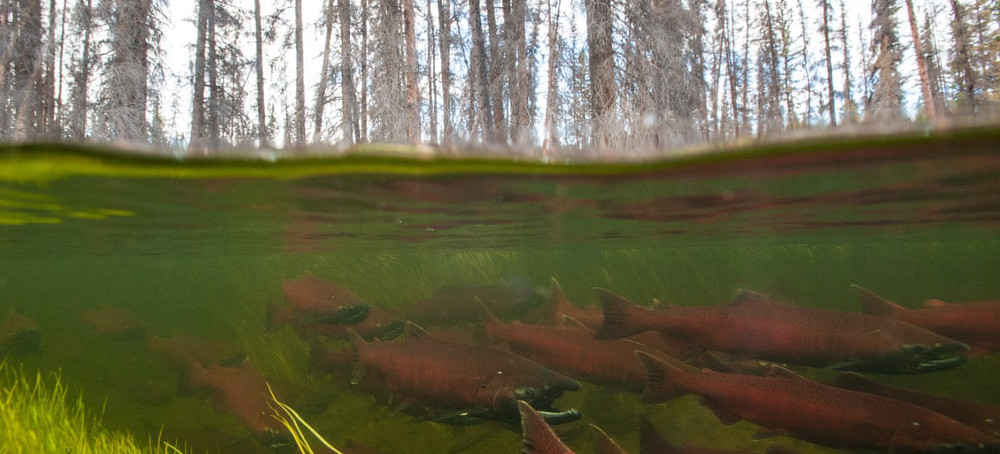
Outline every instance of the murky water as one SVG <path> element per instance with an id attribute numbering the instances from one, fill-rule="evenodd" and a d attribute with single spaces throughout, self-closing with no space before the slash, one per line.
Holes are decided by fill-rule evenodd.
<path id="1" fill-rule="evenodd" d="M 0 319 L 16 312 L 37 323 L 41 352 L 10 352 L 7 360 L 30 370 L 62 370 L 64 383 L 77 388 L 110 428 L 183 440 L 195 452 L 265 452 L 251 429 L 175 360 L 152 346 L 152 339 L 197 338 L 198 350 L 207 351 L 210 341 L 226 342 L 274 385 L 278 394 L 338 446 L 361 445 L 383 453 L 520 452 L 520 435 L 516 426 L 493 421 L 471 426 L 446 425 L 413 416 L 404 401 L 352 384 L 349 361 L 323 375 L 310 367 L 310 330 L 268 329 L 268 311 L 288 306 L 282 284 L 309 275 L 343 286 L 368 305 L 399 317 L 420 318 L 433 335 L 482 343 L 480 312 L 459 310 L 427 315 L 420 307 L 481 297 L 516 307 L 500 317 L 537 322 L 549 300 L 550 279 L 557 278 L 570 301 L 581 308 L 598 302 L 594 287 L 605 288 L 646 306 L 654 299 L 683 306 L 728 304 L 740 289 L 755 290 L 796 305 L 856 312 L 861 306 L 850 285 L 859 284 L 909 308 L 929 298 L 958 302 L 1000 299 L 1000 130 L 980 130 L 918 138 L 829 141 L 756 150 L 734 159 L 716 156 L 639 165 L 537 165 L 492 161 L 441 161 L 351 158 L 269 163 L 140 160 L 48 150 L 0 151 Z M 582 421 L 558 426 L 559 435 L 578 452 L 594 452 L 594 436 L 587 423 L 599 425 L 629 452 L 638 452 L 638 417 L 644 413 L 670 442 L 759 452 L 776 443 L 809 453 L 832 450 L 790 437 L 754 438 L 760 428 L 746 421 L 726 426 L 692 394 L 657 406 L 643 404 L 636 392 L 585 383 L 580 391 L 564 393 L 555 406 L 582 410 Z M 988 354 L 946 371 L 908 375 L 870 374 L 882 383 L 1000 405 L 1000 355 Z M 831 369 L 794 367 L 810 379 L 831 380 L 837 373 Z M 346 337 L 334 335 L 321 343 L 334 351 L 351 349 Z"/>

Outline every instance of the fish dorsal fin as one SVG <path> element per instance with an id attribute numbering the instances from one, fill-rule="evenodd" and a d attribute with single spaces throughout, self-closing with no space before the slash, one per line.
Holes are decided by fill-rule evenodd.
<path id="1" fill-rule="evenodd" d="M 867 314 L 876 315 L 888 315 L 893 313 L 906 310 L 904 307 L 892 302 L 865 288 L 857 285 L 851 285 L 860 300 L 862 305 L 862 312 Z"/>
<path id="2" fill-rule="evenodd" d="M 499 322 L 499 320 L 485 304 L 478 296 L 473 297 L 473 304 L 477 306 L 483 317 L 483 320 L 488 323 L 493 322 Z"/>
<path id="3" fill-rule="evenodd" d="M 597 432 L 597 448 L 596 450 L 597 454 L 627 454 L 610 436 L 597 426 L 592 424 L 590 426 Z"/>
<path id="4" fill-rule="evenodd" d="M 432 337 L 430 333 L 426 330 L 417 324 L 411 321 L 407 321 L 406 324 L 407 333 L 410 338 L 417 339 L 424 339 Z"/>
<path id="5" fill-rule="evenodd" d="M 923 307 L 928 308 L 943 307 L 948 306 L 951 304 L 944 301 L 937 299 L 929 299 L 924 301 Z"/>
<path id="6" fill-rule="evenodd" d="M 559 439 L 551 428 L 537 412 L 527 403 L 519 399 L 517 403 L 521 418 L 522 444 L 523 442 L 522 454 L 572 454 L 572 451 Z"/>
<path id="7" fill-rule="evenodd" d="M 761 293 L 746 289 L 739 289 L 737 295 L 730 305 L 734 306 L 749 305 L 764 304 L 773 305 L 782 303 L 768 296 Z"/>
<path id="8" fill-rule="evenodd" d="M 559 324 L 563 315 L 565 314 L 567 307 L 571 306 L 571 304 L 565 295 L 560 285 L 554 276 L 551 279 L 550 299 L 549 314 L 549 323 L 554 324 Z"/>

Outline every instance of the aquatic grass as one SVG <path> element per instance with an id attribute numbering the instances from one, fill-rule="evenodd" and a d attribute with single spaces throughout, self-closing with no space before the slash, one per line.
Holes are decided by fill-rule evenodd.
<path id="1" fill-rule="evenodd" d="M 41 372 L 32 377 L 4 362 L 0 362 L 0 444 L 5 454 L 59 454 L 69 452 L 76 454 L 183 454 L 178 448 L 161 440 L 151 441 L 144 444 L 136 441 L 130 434 L 108 430 L 101 426 L 86 409 L 81 398 L 69 401 L 67 388 L 57 372 L 46 378 Z"/>
<path id="2" fill-rule="evenodd" d="M 302 429 L 304 427 L 325 447 L 337 454 L 344 454 L 341 451 L 334 447 L 296 412 L 293 408 L 279 400 L 274 393 L 269 383 L 267 385 L 271 400 L 268 404 L 271 408 L 273 412 L 272 416 L 288 430 L 292 437 L 301 454 L 315 454 Z"/>

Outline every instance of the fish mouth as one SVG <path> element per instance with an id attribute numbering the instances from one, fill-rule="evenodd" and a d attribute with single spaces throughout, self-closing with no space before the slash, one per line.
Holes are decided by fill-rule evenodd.
<path id="1" fill-rule="evenodd" d="M 932 372 L 950 369 L 960 366 L 968 361 L 968 357 L 963 355 L 971 347 L 958 341 L 951 343 L 938 343 L 931 346 L 923 344 L 908 344 L 903 346 L 891 355 L 856 363 L 842 368 L 844 369 L 868 372 L 896 374 L 912 374 Z"/>
<path id="2" fill-rule="evenodd" d="M 504 415 L 511 415 L 502 419 L 508 420 L 512 423 L 518 423 L 520 419 L 516 403 L 519 399 L 527 402 L 550 425 L 564 424 L 578 420 L 582 417 L 582 413 L 574 407 L 563 411 L 553 406 L 553 402 L 567 390 L 574 391 L 580 389 L 580 384 L 575 381 L 555 385 L 546 385 L 542 387 L 523 387 L 514 390 L 511 402 L 514 412 L 504 411 Z"/>
<path id="3" fill-rule="evenodd" d="M 368 316 L 370 309 L 369 305 L 359 304 L 358 305 L 342 306 L 334 314 L 325 315 L 317 320 L 321 323 L 341 325 L 353 325 L 364 321 Z"/>
<path id="4" fill-rule="evenodd" d="M 380 325 L 365 333 L 363 337 L 368 341 L 378 340 L 383 341 L 393 340 L 403 334 L 406 324 L 402 321 L 398 320 L 387 324 Z"/>

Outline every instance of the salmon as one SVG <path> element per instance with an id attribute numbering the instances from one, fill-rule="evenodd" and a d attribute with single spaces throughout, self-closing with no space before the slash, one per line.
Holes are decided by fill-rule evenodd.
<path id="1" fill-rule="evenodd" d="M 840 388 L 808 380 L 791 373 L 765 377 L 706 372 L 696 373 L 685 372 L 642 352 L 637 352 L 647 371 L 647 386 L 643 396 L 647 402 L 660 402 L 688 393 L 699 395 L 704 403 L 725 423 L 731 424 L 742 419 L 760 425 L 766 432 L 788 435 L 835 448 L 888 450 L 897 453 L 928 453 L 952 450 L 964 452 L 996 452 L 1000 447 L 1000 440 L 934 411 L 902 401 Z"/>
<path id="2" fill-rule="evenodd" d="M 938 300 L 927 300 L 922 308 L 908 309 L 884 298 L 862 287 L 853 285 L 862 303 L 862 311 L 869 314 L 885 316 L 925 328 L 936 333 L 967 343 L 972 347 L 971 355 L 975 356 L 1000 350 L 1000 301 L 983 301 L 951 304 Z"/>
<path id="3" fill-rule="evenodd" d="M 974 401 L 918 392 L 889 386 L 855 373 L 843 373 L 833 382 L 837 386 L 857 391 L 884 396 L 918 405 L 940 413 L 966 424 L 994 437 L 1000 437 L 1000 408 Z"/>
<path id="4" fill-rule="evenodd" d="M 0 355 L 8 353 L 18 353 L 35 352 L 40 351 L 41 335 L 37 325 L 33 320 L 16 311 L 10 313 L 0 324 Z"/>
<path id="5" fill-rule="evenodd" d="M 411 328 L 411 335 L 409 339 L 386 342 L 369 342 L 353 331 L 349 331 L 356 352 L 357 370 L 351 382 L 357 384 L 368 374 L 385 385 L 393 398 L 402 404 L 417 404 L 443 410 L 445 417 L 435 417 L 436 421 L 457 424 L 472 424 L 490 419 L 495 419 L 515 423 L 520 420 L 516 400 L 525 400 L 542 413 L 550 423 L 569 422 L 580 418 L 580 413 L 576 409 L 557 411 L 551 404 L 566 391 L 575 391 L 581 389 L 578 382 L 521 356 L 487 347 L 449 342 L 433 338 L 418 328 Z"/>
<path id="6" fill-rule="evenodd" d="M 575 454 L 559 438 L 542 416 L 527 403 L 523 401 L 518 401 L 522 432 L 523 454 Z M 598 435 L 596 454 L 627 454 L 605 432 L 596 426 L 591 425 Z"/>
<path id="7" fill-rule="evenodd" d="M 353 324 L 359 322 L 367 317 L 368 306 L 356 295 L 349 289 L 338 284 L 321 279 L 311 274 L 295 279 L 283 281 L 283 294 L 296 312 L 312 322 L 318 321 L 337 324 Z"/>
<path id="8" fill-rule="evenodd" d="M 598 289 L 604 310 L 604 321 L 596 336 L 600 339 L 616 339 L 647 330 L 665 332 L 707 349 L 747 355 L 756 359 L 801 365 L 883 373 L 919 373 L 954 368 L 967 360 L 962 354 L 970 348 L 965 344 L 916 326 L 889 318 L 863 314 L 793 306 L 775 301 L 756 293 L 744 290 L 731 305 L 722 306 L 670 307 L 652 310 L 643 308 L 609 291 Z"/>
<path id="9" fill-rule="evenodd" d="M 269 448 L 287 448 L 291 443 L 291 439 L 285 428 L 274 418 L 276 414 L 268 404 L 269 392 L 264 376 L 248 361 L 238 368 L 215 366 L 205 367 L 192 360 L 187 363 L 186 378 L 189 384 L 207 389 L 218 409 L 232 413 L 256 436 L 257 440 Z"/>
<path id="10" fill-rule="evenodd" d="M 521 324 L 517 322 L 506 324 L 496 318 L 484 308 L 486 319 L 484 326 L 487 337 L 508 343 L 512 351 L 566 375 L 595 384 L 607 386 L 621 386 L 634 391 L 641 391 L 645 385 L 645 371 L 633 352 L 641 349 L 680 368 L 693 371 L 697 369 L 675 358 L 632 340 L 622 339 L 611 341 L 594 340 L 594 330 L 584 327 L 558 327 Z"/>

